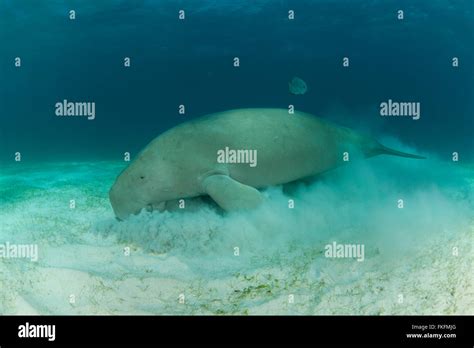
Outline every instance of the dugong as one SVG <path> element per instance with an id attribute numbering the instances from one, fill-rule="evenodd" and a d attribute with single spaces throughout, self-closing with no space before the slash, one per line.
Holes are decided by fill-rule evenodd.
<path id="1" fill-rule="evenodd" d="M 423 157 L 392 150 L 382 145 L 374 139 L 360 134 L 348 128 L 337 125 L 307 113 L 296 111 L 290 115 L 287 109 L 260 108 L 232 110 L 213 114 L 178 125 L 161 134 L 149 143 L 129 166 L 118 176 L 109 193 L 110 201 L 117 218 L 123 219 L 142 210 L 163 210 L 167 202 L 204 195 L 208 195 L 222 208 L 227 211 L 254 208 L 263 200 L 258 188 L 288 183 L 296 180 L 310 177 L 345 164 L 344 157 L 349 154 L 351 160 L 359 155 L 366 158 L 382 154 L 414 158 Z M 234 163 L 240 149 L 254 154 L 254 163 Z M 228 154 L 234 151 L 234 157 L 228 156 L 227 161 L 218 161 L 224 150 Z M 240 159 L 247 159 L 242 150 Z"/>

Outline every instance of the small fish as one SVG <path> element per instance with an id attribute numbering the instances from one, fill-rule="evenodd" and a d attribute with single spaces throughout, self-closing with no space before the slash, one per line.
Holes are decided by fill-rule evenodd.
<path id="1" fill-rule="evenodd" d="M 297 77 L 293 77 L 291 81 L 289 83 L 289 91 L 291 94 L 298 95 L 302 95 L 306 93 L 307 91 L 307 84 L 301 78 Z"/>

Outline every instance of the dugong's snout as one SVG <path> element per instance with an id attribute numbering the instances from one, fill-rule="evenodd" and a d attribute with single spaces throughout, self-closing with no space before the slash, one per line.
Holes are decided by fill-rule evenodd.
<path id="1" fill-rule="evenodd" d="M 144 207 L 142 203 L 134 199 L 120 190 L 116 184 L 109 190 L 109 199 L 116 217 L 119 220 L 124 220 L 129 216 L 133 214 L 138 214 Z"/>

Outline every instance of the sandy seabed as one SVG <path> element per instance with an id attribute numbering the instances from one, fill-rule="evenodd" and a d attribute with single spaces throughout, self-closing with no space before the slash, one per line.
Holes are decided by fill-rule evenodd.
<path id="1" fill-rule="evenodd" d="M 267 203 L 255 212 L 225 214 L 199 199 L 187 202 L 187 209 L 161 213 L 142 213 L 123 222 L 115 221 L 108 197 L 108 190 L 124 164 L 119 162 L 98 162 L 17 164 L 4 166 L 0 173 L 0 243 L 34 244 L 38 246 L 38 262 L 20 258 L 0 258 L 0 314 L 404 314 L 474 314 L 473 252 L 474 222 L 474 169 L 440 161 L 413 161 L 395 158 L 380 158 L 337 170 L 310 184 L 301 184 L 286 192 L 280 187 L 266 190 Z M 362 243 L 365 247 L 364 261 L 326 258 L 323 247 L 335 241 L 341 243 Z M 296 202 L 293 209 L 287 208 L 290 197 Z M 396 207 L 400 198 L 404 199 L 404 209 Z M 70 200 L 75 200 L 76 206 L 71 210 Z"/>

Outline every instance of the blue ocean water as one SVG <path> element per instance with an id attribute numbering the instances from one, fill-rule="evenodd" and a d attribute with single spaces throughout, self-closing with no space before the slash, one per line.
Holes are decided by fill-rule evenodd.
<path id="1" fill-rule="evenodd" d="M 39 248 L 38 262 L 3 257 L 0 273 L 8 288 L 0 288 L 0 313 L 87 314 L 472 314 L 474 310 L 472 258 L 474 223 L 474 118 L 474 3 L 470 0 L 385 0 L 259 0 L 253 1 L 227 0 L 171 1 L 133 0 L 68 1 L 0 0 L 0 257 L 3 243 L 32 243 Z M 129 163 L 122 160 L 127 151 L 133 160 L 145 145 L 168 128 L 210 113 L 239 108 L 287 108 L 290 104 L 301 110 L 369 134 L 398 150 L 425 155 L 427 161 L 382 156 L 331 171 L 312 183 L 302 183 L 289 192 L 278 186 L 262 191 L 268 203 L 256 211 L 226 214 L 203 201 L 190 202 L 187 211 L 146 212 L 117 222 L 107 194 L 116 177 Z M 96 118 L 55 116 L 55 104 L 64 100 L 96 103 Z M 364 261 L 324 257 L 325 246 L 335 243 L 360 243 L 366 247 Z M 380 104 L 389 100 L 420 103 L 421 118 L 380 116 Z M 289 93 L 288 84 L 295 75 L 305 81 L 309 90 L 300 96 Z M 288 209 L 288 198 L 295 199 L 295 210 Z M 180 305 L 181 293 L 186 295 L 186 307 Z M 124 57 L 130 57 L 131 67 L 124 67 Z M 185 11 L 185 20 L 178 19 L 180 9 Z M 178 112 L 181 103 L 186 109 L 184 116 Z M 74 305 L 68 301 L 71 295 L 78 299 Z M 239 57 L 240 67 L 234 67 L 234 58 Z M 15 162 L 16 153 L 21 152 L 21 162 Z M 343 58 L 349 58 L 349 67 L 343 66 Z M 15 66 L 15 58 L 21 58 L 21 67 Z"/>
<path id="2" fill-rule="evenodd" d="M 472 43 L 474 39 L 473 3 L 469 0 L 450 1 L 446 0 L 428 1 L 303 1 L 157 1 L 52 1 L 2 0 L 0 4 L 0 67 L 1 161 L 11 161 L 14 152 L 21 151 L 26 159 L 118 159 L 125 150 L 134 154 L 159 133 L 183 121 L 213 112 L 242 107 L 284 107 L 294 103 L 296 108 L 379 136 L 388 135 L 416 148 L 445 157 L 456 151 L 462 153 L 462 159 L 473 160 L 474 62 Z M 63 100 L 96 102 L 97 116 L 94 121 L 63 119 L 55 116 L 55 103 Z M 388 100 L 421 102 L 421 118 L 417 120 L 379 117 L 379 104 Z M 288 94 L 288 82 L 295 75 L 307 81 L 310 90 L 303 97 Z M 186 116 L 177 114 L 179 104 L 186 105 Z M 350 68 L 342 68 L 342 57 L 350 58 Z M 123 67 L 123 57 L 131 57 L 131 67 Z M 15 56 L 23 59 L 21 68 L 14 67 Z M 240 57 L 240 68 L 233 67 L 233 57 Z M 76 10 L 76 20 L 69 20 L 69 10 Z M 453 68 L 452 57 L 459 57 L 459 67 Z M 294 10 L 295 20 L 288 20 L 288 10 Z M 396 12 L 404 10 L 404 20 L 398 20 Z M 178 20 L 178 12 L 185 10 L 185 20 Z"/>

